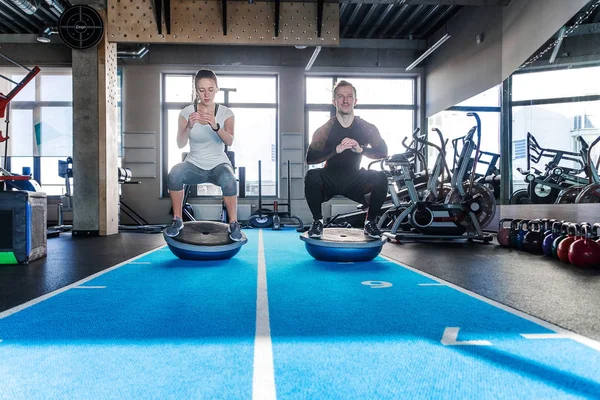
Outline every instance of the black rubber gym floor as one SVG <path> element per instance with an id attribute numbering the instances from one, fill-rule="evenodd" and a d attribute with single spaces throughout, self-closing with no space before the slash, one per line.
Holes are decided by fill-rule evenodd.
<path id="1" fill-rule="evenodd" d="M 484 245 L 469 243 L 407 243 L 399 245 L 388 242 L 382 250 L 383 255 L 488 298 L 595 340 L 600 340 L 600 270 L 583 270 L 561 262 L 498 246 L 494 244 Z M 107 237 L 83 238 L 72 238 L 70 234 L 63 233 L 60 238 L 48 239 L 48 256 L 27 265 L 0 265 L 0 312 L 11 308 L 80 280 L 119 263 L 163 245 L 164 240 L 161 234 L 123 233 Z"/>
<path id="2" fill-rule="evenodd" d="M 70 233 L 61 233 L 60 237 L 48 239 L 47 246 L 47 256 L 25 265 L 0 265 L 0 312 L 16 306 L 80 280 L 129 259 L 165 244 L 162 234 L 122 233 L 105 237 L 81 238 L 73 238 Z"/>

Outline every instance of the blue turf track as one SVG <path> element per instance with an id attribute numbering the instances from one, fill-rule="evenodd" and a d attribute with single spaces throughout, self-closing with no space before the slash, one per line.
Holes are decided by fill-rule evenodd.
<path id="1" fill-rule="evenodd" d="M 348 264 L 320 262 L 311 258 L 294 230 L 275 231 L 263 230 L 274 370 L 260 373 L 274 375 L 277 399 L 460 399 L 600 398 L 600 352 L 571 339 L 526 339 L 521 334 L 553 334 L 553 330 L 494 306 L 446 285 L 436 285 L 437 281 L 380 257 L 371 262 Z M 178 260 L 164 247 L 80 284 L 83 288 L 72 287 L 24 310 L 0 315 L 0 399 L 105 398 L 251 399 L 257 298 L 258 230 L 245 230 L 249 243 L 231 260 L 202 263 Z M 458 336 L 445 345 L 441 340 L 448 328 L 459 328 Z M 489 345 L 467 344 L 463 341 L 487 341 Z"/>

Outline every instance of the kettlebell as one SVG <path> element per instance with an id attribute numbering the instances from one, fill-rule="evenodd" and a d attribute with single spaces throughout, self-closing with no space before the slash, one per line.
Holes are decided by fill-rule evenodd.
<path id="1" fill-rule="evenodd" d="M 543 222 L 542 229 L 543 235 L 544 237 L 552 232 L 552 229 L 553 225 L 556 221 L 555 219 L 551 219 L 549 220 L 542 220 Z"/>
<path id="2" fill-rule="evenodd" d="M 523 240 L 525 235 L 529 230 L 529 226 L 530 220 L 521 220 L 518 225 L 518 228 L 519 226 L 516 242 L 517 240 L 517 248 L 521 250 L 523 250 Z"/>
<path id="3" fill-rule="evenodd" d="M 568 252 L 569 254 L 569 249 L 572 243 L 580 237 L 581 233 L 581 226 L 578 224 L 571 224 L 567 229 L 568 236 L 563 240 L 559 244 L 557 248 L 557 255 L 560 260 L 564 262 L 569 263 Z"/>
<path id="4" fill-rule="evenodd" d="M 560 234 L 561 227 L 563 222 L 555 222 L 552 224 L 552 228 L 550 232 L 544 236 L 544 238 L 542 246 L 543 254 L 547 256 L 552 256 L 552 243 Z"/>
<path id="5" fill-rule="evenodd" d="M 592 227 L 591 234 L 592 232 L 592 239 L 600 243 L 600 223 L 595 223 Z"/>
<path id="6" fill-rule="evenodd" d="M 511 221 L 510 226 L 509 241 L 510 239 L 510 246 L 514 248 L 517 248 L 517 238 L 519 230 L 518 229 L 519 222 L 523 220 L 520 219 L 515 219 Z"/>
<path id="7" fill-rule="evenodd" d="M 497 238 L 498 243 L 503 246 L 508 247 L 510 247 L 510 224 L 512 220 L 513 219 L 501 219 L 499 222 Z"/>
<path id="8" fill-rule="evenodd" d="M 529 253 L 538 254 L 542 254 L 542 245 L 544 238 L 542 230 L 542 222 L 538 220 L 535 220 L 530 222 L 528 227 L 529 229 L 524 235 L 522 243 L 522 248 Z"/>
<path id="9" fill-rule="evenodd" d="M 592 239 L 592 228 L 586 223 L 582 228 L 582 237 L 571 244 L 568 253 L 568 258 L 571 264 L 584 268 L 595 268 L 600 267 L 600 244 Z"/>
<path id="10" fill-rule="evenodd" d="M 562 240 L 566 239 L 568 236 L 567 232 L 568 228 L 571 223 L 569 222 L 563 222 L 561 226 L 561 228 L 559 236 L 553 241 L 552 246 L 552 255 L 554 258 L 558 258 L 557 252 L 558 246 Z"/>

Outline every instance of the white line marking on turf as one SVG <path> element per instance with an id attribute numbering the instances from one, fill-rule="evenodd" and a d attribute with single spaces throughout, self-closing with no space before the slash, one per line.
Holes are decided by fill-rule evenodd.
<path id="1" fill-rule="evenodd" d="M 381 257 L 402 267 L 434 280 L 437 280 L 445 283 L 445 285 L 486 303 L 529 321 L 533 322 L 543 327 L 558 333 L 566 335 L 571 339 L 575 341 L 598 351 L 600 351 L 600 342 L 591 339 L 557 326 L 545 321 L 490 299 L 471 291 L 419 270 L 384 255 L 379 254 Z"/>
<path id="2" fill-rule="evenodd" d="M 421 283 L 423 284 L 418 284 L 418 286 L 446 286 L 445 284 L 439 283 Z"/>
<path id="3" fill-rule="evenodd" d="M 444 331 L 441 341 L 442 344 L 447 346 L 454 345 L 464 345 L 487 346 L 491 346 L 492 344 L 491 342 L 484 340 L 480 340 L 458 341 L 457 339 L 460 328 L 456 327 L 447 327 Z"/>
<path id="4" fill-rule="evenodd" d="M 99 272 L 81 280 L 49 293 L 7 310 L 0 313 L 0 319 L 2 319 L 30 307 L 49 299 L 59 294 L 83 284 L 96 278 L 97 277 L 121 267 L 129 263 L 133 260 L 138 259 L 146 255 L 165 247 L 167 245 L 164 245 L 144 253 L 123 262 Z"/>
<path id="5" fill-rule="evenodd" d="M 276 399 L 276 393 L 274 373 L 272 343 L 270 332 L 268 300 L 266 267 L 262 229 L 260 229 L 258 236 L 258 265 L 257 298 L 256 331 L 254 354 L 253 385 L 253 399 L 259 400 L 267 400 Z"/>
<path id="6" fill-rule="evenodd" d="M 363 285 L 368 286 L 374 289 L 387 288 L 391 287 L 394 285 L 392 283 L 383 281 L 364 281 L 360 283 Z"/>
<path id="7" fill-rule="evenodd" d="M 104 289 L 107 287 L 105 286 L 76 286 L 78 287 L 74 287 L 74 289 Z"/>
<path id="8" fill-rule="evenodd" d="M 527 339 L 539 340 L 542 339 L 570 339 L 571 335 L 566 334 L 562 333 L 548 333 L 544 334 L 519 334 L 523 337 Z"/>

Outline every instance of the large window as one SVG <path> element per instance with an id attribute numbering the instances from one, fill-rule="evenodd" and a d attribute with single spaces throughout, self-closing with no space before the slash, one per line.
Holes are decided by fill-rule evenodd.
<path id="1" fill-rule="evenodd" d="M 73 134 L 72 123 L 72 77 L 70 69 L 44 68 L 32 81 L 28 83 L 10 103 L 10 112 L 9 137 L 7 153 L 9 170 L 14 173 L 22 173 L 24 167 L 28 167 L 32 173 L 34 178 L 48 195 L 59 195 L 64 193 L 64 183 L 58 175 L 58 161 L 72 155 Z M 16 82 L 20 82 L 25 76 L 22 70 L 7 68 L 2 70 L 2 75 L 6 76 Z M 3 80 L 0 84 L 0 92 L 7 93 L 15 86 L 11 83 Z M 3 156 L 5 149 L 0 145 Z M 5 129 L 4 120 L 2 130 Z"/>
<path id="2" fill-rule="evenodd" d="M 275 195 L 277 176 L 277 77 L 272 75 L 248 76 L 218 74 L 219 89 L 215 101 L 230 108 L 235 115 L 235 132 L 233 145 L 227 150 L 234 151 L 236 167 L 246 167 L 246 195 L 258 195 L 258 162 L 261 161 L 262 195 Z M 178 148 L 176 141 L 179 113 L 192 102 L 194 94 L 193 79 L 194 74 L 169 74 L 164 74 L 163 107 L 164 133 L 163 138 L 163 182 L 165 182 L 169 170 L 176 164 L 182 161 L 184 153 L 189 151 L 189 144 L 183 149 Z M 191 194 L 201 196 L 221 196 L 221 188 L 211 184 L 200 184 Z M 167 195 L 166 185 L 162 185 L 165 189 L 163 194 Z"/>
<path id="3" fill-rule="evenodd" d="M 518 73 L 512 76 L 512 141 L 513 145 L 512 162 L 512 203 L 530 202 L 540 204 L 553 203 L 557 201 L 571 201 L 566 197 L 562 200 L 557 199 L 562 191 L 561 187 L 584 185 L 588 178 L 585 171 L 581 169 L 581 162 L 585 162 L 586 155 L 581 152 L 581 137 L 589 146 L 600 134 L 600 81 L 596 78 L 600 73 L 600 67 L 588 67 L 546 71 Z M 581 170 L 570 175 L 583 179 L 579 183 L 570 176 L 557 177 L 557 181 L 548 173 L 552 159 L 559 152 L 573 153 L 561 158 L 558 166 Z M 590 159 L 595 165 L 600 155 L 600 146 L 594 146 Z M 525 181 L 528 166 L 536 179 L 532 185 Z M 547 183 L 535 183 L 546 178 Z M 544 152 L 542 157 L 536 156 L 540 151 Z M 517 201 L 519 197 L 525 196 L 525 200 Z M 527 196 L 524 192 L 532 187 Z M 571 160 L 577 158 L 580 162 Z"/>
<path id="4" fill-rule="evenodd" d="M 357 103 L 354 114 L 377 126 L 388 147 L 389 154 L 403 152 L 402 139 L 406 136 L 410 136 L 414 127 L 416 119 L 415 88 L 415 80 L 411 78 L 371 78 L 344 76 L 323 77 L 309 76 L 306 80 L 306 89 L 307 143 L 311 142 L 315 131 L 335 115 L 335 109 L 332 103 L 332 91 L 336 82 L 340 80 L 346 80 L 353 84 L 357 91 Z M 361 166 L 367 168 L 369 163 L 374 160 L 363 157 Z M 310 168 L 315 168 L 323 165 L 311 165 Z"/>
<path id="5" fill-rule="evenodd" d="M 43 191 L 48 195 L 63 195 L 66 191 L 65 182 L 58 174 L 58 161 L 72 156 L 73 143 L 72 88 L 72 74 L 70 69 L 44 67 L 34 80 L 28 83 L 10 103 L 10 116 L 7 165 L 12 173 L 23 173 L 23 167 L 29 167 L 35 180 L 41 185 Z M 121 143 L 121 69 L 117 70 L 117 99 L 118 103 L 117 120 L 119 154 L 122 154 Z M 0 73 L 16 82 L 20 82 L 25 76 L 22 69 L 4 68 Z M 0 92 L 7 93 L 15 86 L 2 78 L 0 82 Z M 5 152 L 4 143 L 0 143 L 0 151 L 3 158 Z M 6 126 L 3 119 L 1 130 L 4 132 Z"/>

